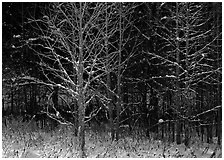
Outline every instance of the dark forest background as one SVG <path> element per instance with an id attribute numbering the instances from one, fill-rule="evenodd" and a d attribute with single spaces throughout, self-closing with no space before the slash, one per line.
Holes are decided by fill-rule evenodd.
<path id="1" fill-rule="evenodd" d="M 2 106 L 3 124 L 7 129 L 14 119 L 20 123 L 31 123 L 44 130 L 54 131 L 61 125 L 73 126 L 74 137 L 78 136 L 79 156 L 85 158 L 85 134 L 89 129 L 96 128 L 105 132 L 110 132 L 110 140 L 117 141 L 127 133 L 142 134 L 149 138 L 153 133 L 158 138 L 190 146 L 193 137 L 197 135 L 203 142 L 212 143 L 214 137 L 217 137 L 217 144 L 221 145 L 222 124 L 222 109 L 221 105 L 222 85 L 222 3 L 175 2 L 171 3 L 150 2 L 138 3 L 86 3 L 82 2 L 68 3 L 27 3 L 3 2 L 2 7 Z"/>

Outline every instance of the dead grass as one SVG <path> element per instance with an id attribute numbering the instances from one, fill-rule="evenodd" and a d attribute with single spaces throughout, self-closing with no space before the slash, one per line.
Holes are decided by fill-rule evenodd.
<path id="1" fill-rule="evenodd" d="M 127 132 L 124 131 L 119 141 L 115 141 L 111 142 L 109 132 L 104 130 L 104 131 L 95 128 L 94 130 L 90 129 L 86 130 L 86 153 L 89 158 L 137 158 L 157 158 L 162 157 L 169 158 L 191 158 L 195 157 L 200 158 L 206 158 L 214 154 L 214 157 L 221 157 L 222 155 L 221 147 L 214 144 L 203 143 L 196 137 L 191 140 L 195 142 L 188 148 L 182 144 L 178 145 L 154 139 L 155 136 L 151 136 L 151 138 L 145 137 L 141 131 L 136 131 L 132 133 Z M 53 131 L 45 130 L 39 130 L 36 126 L 25 123 L 18 122 L 14 120 L 7 128 L 3 126 L 2 131 L 2 157 L 5 158 L 70 158 L 76 158 L 78 155 L 77 149 L 78 139 L 73 135 L 74 128 L 70 126 L 61 125 Z"/>

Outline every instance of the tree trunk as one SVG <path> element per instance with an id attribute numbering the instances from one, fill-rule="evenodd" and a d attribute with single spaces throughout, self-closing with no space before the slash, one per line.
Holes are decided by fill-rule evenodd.
<path id="1" fill-rule="evenodd" d="M 71 115 L 73 116 L 72 120 L 74 120 L 74 136 L 78 136 L 79 119 L 79 108 L 77 100 L 75 96 L 72 96 L 72 105 L 71 109 L 73 114 Z M 75 56 L 76 50 L 75 46 L 71 45 L 73 46 L 71 46 L 73 55 L 72 56 L 72 61 L 73 75 L 73 79 L 72 79 L 74 84 L 79 85 L 77 84 L 78 82 L 78 72 L 76 70 L 76 63 Z M 72 34 L 72 40 L 75 45 L 75 37 L 76 39 L 75 33 L 76 35 L 75 31 L 75 27 L 74 26 L 72 32 L 73 36 Z M 77 91 L 77 88 L 74 86 L 71 88 L 75 91 Z M 72 12 L 72 17 L 75 17 L 75 12 Z M 82 78 L 81 76 L 80 78 Z"/>
<path id="2" fill-rule="evenodd" d="M 218 140 L 218 145 L 221 145 L 222 126 L 222 114 L 221 116 L 222 112 L 222 108 L 220 107 L 217 112 L 217 122 L 216 122 L 217 124 L 216 129 Z M 217 14 L 216 21 L 216 32 L 215 34 L 216 36 L 219 35 L 219 29 L 220 19 L 219 21 L 220 17 L 220 13 L 221 9 L 222 6 L 219 7 L 221 8 L 217 8 L 217 7 L 218 2 L 214 8 L 214 19 Z M 221 74 L 218 74 L 218 81 L 220 81 L 220 84 L 217 85 L 217 89 L 218 95 L 217 100 L 219 105 L 221 105 L 222 101 L 222 87 L 221 78 L 222 80 Z M 221 42 L 221 38 L 217 38 L 216 43 L 216 47 L 217 45 L 216 49 L 217 59 L 221 59 L 222 52 L 221 54 L 220 52 L 220 47 L 217 46 L 222 46 L 220 42 Z M 221 64 L 219 60 L 217 63 L 218 68 L 219 67 L 223 64 L 222 63 Z"/>
<path id="3" fill-rule="evenodd" d="M 23 87 L 24 101 L 24 106 L 23 111 L 27 112 L 28 108 L 26 107 L 28 107 L 27 98 L 27 91 L 26 86 Z"/>
<path id="4" fill-rule="evenodd" d="M 79 157 L 81 158 L 85 158 L 86 156 L 84 149 L 85 145 L 85 126 L 84 121 L 85 111 L 84 104 L 84 100 L 82 95 L 80 95 L 78 99 L 79 113 L 79 122 L 78 120 L 79 124 L 78 132 L 79 146 Z"/>
<path id="5" fill-rule="evenodd" d="M 84 158 L 86 157 L 84 149 L 85 145 L 85 126 L 84 122 L 85 114 L 85 96 L 83 82 L 84 81 L 83 78 L 84 67 L 83 60 L 83 30 L 82 15 L 83 9 L 82 2 L 78 3 L 80 4 L 79 23 L 79 45 L 78 70 L 77 76 L 78 78 L 78 103 L 79 119 L 78 123 L 79 123 L 78 133 L 79 145 L 79 156 L 80 158 Z"/>
<path id="6" fill-rule="evenodd" d="M 31 115 L 35 114 L 38 110 L 37 106 L 38 108 L 36 98 L 37 89 L 36 84 L 31 84 L 31 85 L 30 89 L 31 87 L 30 94 L 30 111 Z"/>
<path id="7" fill-rule="evenodd" d="M 120 119 L 121 103 L 121 58 L 122 42 L 122 5 L 120 2 L 119 7 L 119 32 L 120 30 L 119 36 L 120 34 L 119 41 L 119 50 L 118 61 L 118 65 L 117 82 L 117 96 L 118 94 L 117 103 L 117 113 L 116 130 L 116 140 L 120 139 L 119 138 L 119 123 Z"/>
<path id="8" fill-rule="evenodd" d="M 177 61 L 176 70 L 176 83 L 177 99 L 177 106 L 176 106 L 178 111 L 179 111 L 181 99 L 180 98 L 181 92 L 180 94 L 179 81 L 179 71 L 180 73 L 179 65 L 180 59 L 179 55 L 180 57 L 179 48 L 179 40 L 178 42 L 179 36 L 179 24 L 178 26 L 179 21 L 178 17 L 179 13 L 179 6 L 178 8 L 179 3 L 177 1 L 176 3 L 176 17 L 177 15 L 176 24 L 176 39 L 177 37 L 176 44 L 177 48 L 176 57 L 176 63 Z M 181 138 L 180 134 L 181 130 L 180 120 L 181 119 L 177 118 L 177 126 L 176 124 L 177 129 L 176 140 L 177 144 L 180 144 L 181 142 Z"/>
<path id="9" fill-rule="evenodd" d="M 109 118 L 110 124 L 111 136 L 111 140 L 113 141 L 115 137 L 114 123 L 113 120 L 113 106 L 111 102 L 112 98 L 110 91 L 111 82 L 110 79 L 110 73 L 107 73 L 107 85 L 109 88 L 107 91 L 108 98 L 109 100 L 108 104 L 109 108 Z"/>
<path id="10" fill-rule="evenodd" d="M 172 142 L 175 142 L 175 122 L 172 122 Z"/>
<path id="11" fill-rule="evenodd" d="M 186 147 L 189 147 L 190 136 L 189 135 L 189 126 L 190 128 L 189 123 L 186 119 L 185 124 L 185 136 L 184 143 Z"/>
<path id="12" fill-rule="evenodd" d="M 189 32 L 190 28 L 189 23 L 189 9 L 190 11 L 189 6 L 187 1 L 186 6 L 187 10 L 186 15 L 187 19 L 186 23 L 186 27 L 187 27 L 185 35 L 186 39 L 186 55 L 185 59 L 186 63 L 186 71 L 188 71 L 189 71 L 189 68 L 188 68 L 190 64 L 189 63 L 188 58 L 190 46 L 189 45 Z M 187 146 L 188 147 L 190 139 L 189 132 L 189 126 L 190 128 L 189 123 L 187 119 L 185 122 L 185 137 L 184 142 L 185 146 Z M 189 89 L 188 91 L 189 85 L 189 77 L 188 72 L 186 74 L 185 82 L 187 83 L 185 84 L 186 94 L 188 95 Z M 189 103 L 184 103 L 185 107 L 184 105 L 185 110 L 187 110 L 186 115 L 186 117 L 190 117 L 191 113 L 190 114 L 190 109 L 188 107 Z M 188 97 L 188 96 L 186 96 L 187 99 Z M 189 101 L 191 101 L 190 98 Z"/>
<path id="13" fill-rule="evenodd" d="M 218 145 L 221 145 L 221 141 L 222 131 L 222 109 L 221 106 L 218 110 L 217 117 L 217 125 L 218 139 L 218 143 L 217 141 Z"/>
<path id="14" fill-rule="evenodd" d="M 107 67 L 107 88 L 108 86 L 107 91 L 107 96 L 109 100 L 108 102 L 109 112 L 109 120 L 110 124 L 111 140 L 113 141 L 115 137 L 114 123 L 113 120 L 113 106 L 111 102 L 112 101 L 111 88 L 111 84 L 110 69 L 111 68 Z M 110 62 L 109 58 L 110 56 L 109 57 L 108 38 L 109 40 L 108 35 L 108 13 L 106 9 L 106 16 L 105 21 L 106 25 L 105 30 L 106 28 L 105 35 L 105 44 L 107 59 L 107 64 L 111 63 Z M 107 6 L 107 3 L 106 4 Z"/>
<path id="15" fill-rule="evenodd" d="M 14 89 L 11 85 L 11 114 L 15 114 L 13 113 L 14 111 Z"/>
<path id="16" fill-rule="evenodd" d="M 53 91 L 52 98 L 53 105 L 56 110 L 57 110 L 59 106 L 57 105 L 59 105 L 58 102 L 58 95 L 59 87 L 58 86 L 54 86 L 53 90 L 54 89 Z M 54 129 L 56 127 L 57 123 L 57 122 L 53 120 L 53 122 L 52 120 L 50 125 L 51 129 Z M 43 122 L 44 124 L 44 120 L 43 118 Z"/>
<path id="17" fill-rule="evenodd" d="M 73 114 L 74 126 L 74 136 L 78 136 L 78 126 L 79 122 L 78 124 L 79 120 L 78 105 L 76 100 L 73 100 L 74 107 L 72 107 Z"/>
<path id="18" fill-rule="evenodd" d="M 56 109 L 58 108 L 58 92 L 59 88 L 56 86 L 55 85 L 54 90 L 52 96 L 52 100 L 53 104 Z"/>

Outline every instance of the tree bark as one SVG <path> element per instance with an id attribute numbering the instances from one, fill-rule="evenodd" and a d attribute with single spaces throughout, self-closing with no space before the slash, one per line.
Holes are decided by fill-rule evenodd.
<path id="1" fill-rule="evenodd" d="M 185 35 L 186 39 L 186 58 L 185 56 L 186 62 L 186 71 L 187 71 L 185 80 L 186 82 L 185 87 L 186 93 L 188 96 L 189 89 L 188 91 L 189 85 L 189 73 L 188 75 L 189 67 L 188 69 L 189 65 L 188 57 L 189 53 L 189 32 L 190 28 L 189 23 L 189 6 L 187 1 L 186 6 L 187 10 L 186 15 L 187 20 L 186 23 L 186 29 L 187 27 Z M 185 137 L 184 142 L 187 147 L 188 147 L 190 139 L 189 132 L 189 126 L 190 128 L 188 120 L 185 120 Z M 186 115 L 187 117 L 190 116 L 190 109 L 188 107 L 189 103 L 185 103 L 183 104 L 187 106 L 184 106 L 185 110 L 187 110 Z M 186 96 L 185 95 L 186 99 L 190 97 Z"/>
<path id="2" fill-rule="evenodd" d="M 111 100 L 112 102 L 111 88 L 111 84 L 110 69 L 108 65 L 107 70 L 107 96 L 109 100 L 108 102 L 109 112 L 109 118 L 110 126 L 111 138 L 112 142 L 115 138 L 115 134 L 113 118 L 113 106 Z M 108 35 L 108 13 L 106 9 L 105 27 L 106 31 L 105 32 L 105 44 L 107 59 L 107 64 L 111 63 L 110 62 L 109 57 L 110 57 L 109 53 L 108 38 L 109 40 Z M 106 4 L 107 6 L 107 3 Z"/>
<path id="3" fill-rule="evenodd" d="M 82 2 L 80 2 L 79 21 L 79 45 L 78 70 L 78 102 L 79 120 L 78 136 L 79 142 L 79 157 L 83 158 L 86 157 L 84 149 L 85 143 L 85 126 L 84 122 L 85 110 L 85 100 L 83 88 L 84 88 L 83 83 L 83 71 L 84 67 L 83 62 L 83 25 L 82 21 L 83 15 L 82 17 L 83 9 Z"/>
<path id="4" fill-rule="evenodd" d="M 179 64 L 180 60 L 179 55 L 180 57 L 179 48 L 179 40 L 178 42 L 179 36 L 179 18 L 178 20 L 179 11 L 178 2 L 176 2 L 176 18 L 177 16 L 176 23 L 176 39 L 177 37 L 176 44 L 177 51 L 176 54 L 176 64 L 177 62 L 176 67 L 176 83 L 177 99 L 177 106 L 176 106 L 178 111 L 179 111 L 181 99 L 180 97 L 181 95 L 179 85 L 179 71 L 180 73 Z M 180 144 L 181 142 L 181 138 L 180 134 L 181 130 L 180 120 L 181 119 L 177 118 L 177 126 L 176 124 L 177 129 L 176 140 L 177 144 Z"/>
<path id="5" fill-rule="evenodd" d="M 11 114 L 15 114 L 13 113 L 14 111 L 14 89 L 11 85 Z"/>
<path id="6" fill-rule="evenodd" d="M 120 35 L 119 40 L 119 47 L 118 64 L 117 81 L 117 96 L 118 94 L 117 103 L 117 111 L 116 132 L 116 140 L 119 140 L 119 123 L 120 119 L 121 103 L 121 59 L 122 43 L 122 5 L 123 4 L 119 3 L 119 32 L 120 30 L 119 37 Z"/>
<path id="7" fill-rule="evenodd" d="M 56 86 L 52 89 L 55 89 L 53 91 L 52 98 L 53 104 L 56 109 L 58 108 L 58 92 L 59 88 Z"/>
<path id="8" fill-rule="evenodd" d="M 217 115 L 217 125 L 218 139 L 218 143 L 217 141 L 218 145 L 219 145 L 223 144 L 221 143 L 222 129 L 222 108 L 220 107 L 217 112 L 218 112 Z"/>

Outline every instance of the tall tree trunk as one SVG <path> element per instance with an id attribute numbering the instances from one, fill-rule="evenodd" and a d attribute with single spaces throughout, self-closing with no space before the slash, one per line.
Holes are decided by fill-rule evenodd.
<path id="1" fill-rule="evenodd" d="M 222 122 L 221 124 L 222 118 L 222 107 L 220 107 L 217 112 L 217 122 L 216 129 L 218 140 L 218 145 L 221 145 L 222 126 Z M 219 35 L 220 31 L 219 30 L 220 18 L 221 6 L 218 7 L 216 6 L 220 4 L 218 3 L 216 3 L 213 10 L 214 10 L 214 18 L 216 22 L 215 24 L 216 26 L 215 37 Z M 222 58 L 220 53 L 220 47 L 217 47 L 221 45 L 220 41 L 221 41 L 218 37 L 216 40 L 216 48 L 217 60 L 218 60 L 217 64 L 217 68 L 221 66 L 221 64 L 219 60 L 220 59 Z M 217 100 L 219 105 L 220 104 L 221 106 L 222 100 L 222 83 L 220 82 L 221 83 L 217 85 L 217 89 L 218 95 Z M 221 74 L 219 74 L 218 76 L 218 80 L 219 82 L 222 78 L 221 79 Z M 216 19 L 215 17 L 216 15 Z"/>
<path id="2" fill-rule="evenodd" d="M 72 95 L 72 105 L 73 105 L 75 106 L 71 107 L 72 109 L 74 124 L 74 135 L 77 136 L 78 136 L 79 118 L 79 114 L 78 109 L 79 107 L 75 96 L 73 97 Z M 77 86 L 78 81 L 78 77 L 77 73 L 78 75 L 76 68 L 76 62 L 75 58 L 76 50 L 75 46 L 71 46 L 73 54 L 72 55 L 72 59 L 73 75 L 73 80 L 74 84 L 76 84 Z M 75 45 L 75 36 L 76 38 L 75 33 L 76 35 L 75 31 L 75 27 L 73 27 L 73 30 L 72 33 L 73 31 L 72 40 Z M 76 86 L 72 86 L 73 90 L 76 91 L 77 91 L 77 90 Z M 75 12 L 72 12 L 72 16 L 75 17 Z"/>
<path id="3" fill-rule="evenodd" d="M 180 59 L 179 55 L 180 57 L 179 48 L 179 24 L 178 26 L 179 20 L 179 15 L 178 17 L 179 13 L 179 4 L 180 3 L 176 2 L 176 18 L 177 16 L 176 21 L 176 48 L 177 52 L 176 50 L 176 64 L 177 62 L 176 67 L 176 83 L 177 99 L 177 107 L 176 105 L 178 112 L 180 108 L 181 97 L 179 96 L 181 96 L 179 82 L 179 71 L 180 73 L 179 65 Z M 177 144 L 180 144 L 181 142 L 181 134 L 180 136 L 181 129 L 180 120 L 181 119 L 177 118 L 177 123 L 176 125 L 177 129 L 176 140 Z"/>
<path id="4" fill-rule="evenodd" d="M 84 122 L 85 110 L 85 101 L 84 92 L 83 87 L 84 89 L 83 82 L 83 72 L 84 68 L 83 59 L 83 25 L 82 21 L 83 15 L 82 17 L 83 11 L 82 1 L 81 3 L 80 1 L 79 22 L 79 45 L 78 70 L 78 102 L 79 120 L 78 136 L 79 142 L 79 157 L 83 158 L 86 157 L 84 150 L 85 144 L 85 126 Z"/>
<path id="5" fill-rule="evenodd" d="M 116 140 L 120 139 L 119 138 L 119 123 L 120 119 L 121 103 L 121 58 L 122 42 L 122 3 L 119 3 L 119 29 L 120 33 L 119 36 L 120 34 L 119 41 L 119 50 L 118 61 L 118 65 L 117 82 L 117 96 L 118 94 L 117 103 L 117 111 L 116 132 Z"/>
<path id="6" fill-rule="evenodd" d="M 110 73 L 110 69 L 111 68 L 107 67 L 107 88 L 108 86 L 107 91 L 107 96 L 109 100 L 108 104 L 109 108 L 109 118 L 110 124 L 111 140 L 113 141 L 115 137 L 114 123 L 113 120 L 113 106 L 111 101 L 112 101 L 111 88 L 111 82 Z M 109 37 L 108 39 L 108 14 L 106 9 L 106 19 L 105 23 L 106 27 L 105 36 L 106 37 L 105 40 L 105 44 L 107 59 L 107 64 L 109 64 L 110 63 L 109 56 L 110 58 L 109 54 L 108 41 Z M 106 4 L 107 6 L 107 3 Z"/>
<path id="7" fill-rule="evenodd" d="M 187 19 L 186 24 L 186 31 L 185 35 L 186 39 L 186 59 L 185 57 L 186 63 L 186 72 L 187 70 L 185 83 L 186 81 L 185 88 L 186 92 L 184 93 L 186 94 L 185 97 L 187 97 L 183 99 L 186 99 L 190 97 L 186 96 L 187 94 L 188 96 L 189 88 L 188 90 L 189 86 L 189 80 L 190 82 L 188 71 L 190 70 L 188 69 L 189 63 L 188 59 L 189 51 L 189 29 L 190 31 L 189 22 L 189 6 L 187 1 L 186 6 L 187 10 L 186 15 Z M 190 139 L 189 132 L 189 126 L 190 128 L 188 120 L 185 120 L 185 136 L 184 143 L 188 148 L 189 142 L 189 137 Z M 184 106 L 186 111 L 187 111 L 186 115 L 187 117 L 190 116 L 190 109 L 188 108 L 188 104 L 190 103 L 183 103 L 187 106 Z"/>

